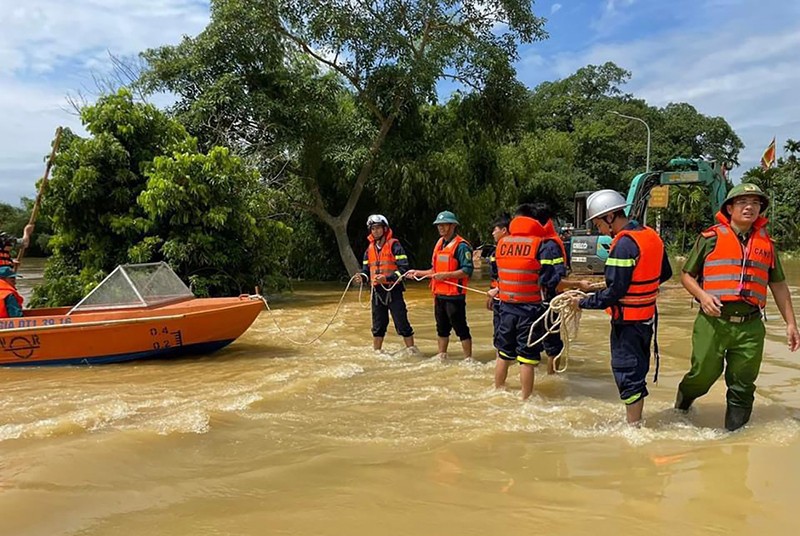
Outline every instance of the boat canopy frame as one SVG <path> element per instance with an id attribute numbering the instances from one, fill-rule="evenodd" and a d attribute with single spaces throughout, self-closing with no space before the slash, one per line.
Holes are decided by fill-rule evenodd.
<path id="1" fill-rule="evenodd" d="M 195 297 L 192 292 L 170 267 L 166 262 L 162 262 L 119 265 L 79 302 L 66 313 L 68 315 L 79 312 L 114 309 L 148 308 L 187 300 Z"/>

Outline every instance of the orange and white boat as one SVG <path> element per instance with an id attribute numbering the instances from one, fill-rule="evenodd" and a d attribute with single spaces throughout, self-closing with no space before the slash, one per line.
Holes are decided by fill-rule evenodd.
<path id="1" fill-rule="evenodd" d="M 261 296 L 252 295 L 224 298 L 196 298 L 165 262 L 118 266 L 105 280 L 74 307 L 24 310 L 24 317 L 0 319 L 0 366 L 99 364 L 143 359 L 164 358 L 209 354 L 231 343 L 247 330 L 264 307 Z"/>

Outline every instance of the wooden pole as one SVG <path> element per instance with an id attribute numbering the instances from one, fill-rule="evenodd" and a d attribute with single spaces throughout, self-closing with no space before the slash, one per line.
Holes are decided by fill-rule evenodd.
<path id="1" fill-rule="evenodd" d="M 54 161 L 60 142 L 62 131 L 62 127 L 59 126 L 56 131 L 51 153 L 48 159 L 44 175 L 40 184 L 38 193 L 34 203 L 28 225 L 34 225 L 37 218 L 43 196 L 48 182 L 50 171 Z M 18 252 L 16 261 L 15 270 L 18 269 L 28 245 L 23 243 Z"/>

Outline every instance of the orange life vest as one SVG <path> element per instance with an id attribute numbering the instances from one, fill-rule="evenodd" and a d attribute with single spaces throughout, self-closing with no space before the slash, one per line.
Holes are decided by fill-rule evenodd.
<path id="1" fill-rule="evenodd" d="M 498 297 L 502 302 L 519 303 L 542 303 L 542 295 L 539 283 L 539 277 L 541 266 L 537 256 L 544 232 L 542 226 L 535 219 L 523 216 L 514 217 L 509 226 L 510 235 L 503 237 L 498 241 L 496 254 L 498 273 Z"/>
<path id="2" fill-rule="evenodd" d="M 445 245 L 443 245 L 444 239 L 443 237 L 438 240 L 434 249 L 432 259 L 432 266 L 435 273 L 455 271 L 459 269 L 459 263 L 455 256 L 460 243 L 469 243 L 457 234 L 453 239 Z M 466 286 L 469 278 L 450 278 L 441 280 L 431 279 L 431 289 L 434 295 L 445 296 L 455 296 L 464 294 L 466 290 L 456 285 Z"/>
<path id="3" fill-rule="evenodd" d="M 14 295 L 21 308 L 24 299 L 12 285 L 5 281 L 0 280 L 0 318 L 9 318 L 9 313 L 6 307 L 5 300 L 10 295 Z"/>
<path id="4" fill-rule="evenodd" d="M 5 266 L 9 266 L 13 267 L 13 263 L 14 264 L 9 251 L 4 248 L 0 248 L 0 267 Z"/>
<path id="5" fill-rule="evenodd" d="M 495 244 L 495 249 L 489 257 L 489 261 L 493 266 L 494 271 L 496 272 L 496 246 Z M 498 288 L 497 287 L 497 280 L 495 279 L 491 279 L 490 284 L 490 289 Z"/>
<path id="6" fill-rule="evenodd" d="M 552 220 L 548 220 L 546 224 L 543 227 L 543 238 L 555 241 L 559 247 L 562 253 L 562 260 L 566 265 L 567 256 L 564 244 L 561 238 L 556 231 Z"/>
<path id="7" fill-rule="evenodd" d="M 371 233 L 368 237 L 370 244 L 367 251 L 370 275 L 373 286 L 381 284 L 376 281 L 376 276 L 381 274 L 387 277 L 398 271 L 397 261 L 393 252 L 393 246 L 398 240 L 393 238 L 391 229 L 386 229 L 384 234 L 385 240 L 383 246 L 379 249 L 375 243 L 374 238 Z"/>
<path id="8" fill-rule="evenodd" d="M 632 321 L 646 321 L 652 319 L 656 312 L 656 302 L 659 288 L 664 248 L 663 242 L 658 234 L 651 228 L 645 226 L 639 229 L 631 230 L 623 230 L 614 237 L 609 254 L 609 259 L 613 258 L 614 249 L 620 237 L 627 236 L 634 240 L 639 250 L 640 254 L 635 264 L 630 285 L 626 294 L 620 299 L 619 304 L 611 307 L 611 314 L 615 320 Z"/>
<path id="9" fill-rule="evenodd" d="M 716 236 L 716 246 L 704 261 L 701 284 L 703 289 L 710 294 L 716 296 L 723 302 L 743 301 L 761 308 L 766 306 L 769 270 L 775 266 L 774 250 L 773 243 L 766 230 L 767 219 L 760 217 L 755 221 L 746 245 L 742 244 L 725 216 L 720 211 L 715 218 L 720 222 L 703 232 L 703 236 L 709 238 Z"/>

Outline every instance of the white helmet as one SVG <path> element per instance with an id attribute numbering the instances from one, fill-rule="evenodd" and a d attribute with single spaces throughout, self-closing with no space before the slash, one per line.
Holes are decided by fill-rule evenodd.
<path id="1" fill-rule="evenodd" d="M 625 208 L 628 204 L 625 198 L 619 192 L 609 189 L 604 189 L 592 193 L 587 199 L 587 217 L 585 221 L 588 223 L 592 220 Z"/>
<path id="2" fill-rule="evenodd" d="M 366 224 L 368 229 L 370 229 L 372 225 L 378 224 L 382 224 L 387 228 L 389 227 L 389 223 L 386 217 L 382 215 L 378 214 L 373 214 L 368 217 Z"/>

